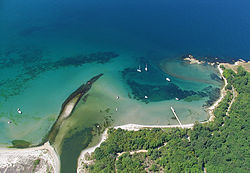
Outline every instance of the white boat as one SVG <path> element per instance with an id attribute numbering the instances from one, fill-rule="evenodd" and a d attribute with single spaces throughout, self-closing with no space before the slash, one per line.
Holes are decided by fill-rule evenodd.
<path id="1" fill-rule="evenodd" d="M 176 97 L 175 99 L 178 101 L 180 99 Z"/>
<path id="2" fill-rule="evenodd" d="M 116 97 L 117 101 L 120 97 L 118 96 Z"/>
<path id="3" fill-rule="evenodd" d="M 166 78 L 166 80 L 170 82 L 171 81 L 170 78 Z"/>
<path id="4" fill-rule="evenodd" d="M 10 121 L 8 121 L 8 124 L 13 123 Z"/>
<path id="5" fill-rule="evenodd" d="M 145 70 L 146 71 L 148 71 L 147 65 L 146 63 Z"/>
<path id="6" fill-rule="evenodd" d="M 18 108 L 17 111 L 19 114 L 22 114 L 22 110 L 21 112 L 20 108 Z"/>
<path id="7" fill-rule="evenodd" d="M 147 99 L 149 97 L 145 95 L 145 99 Z"/>
<path id="8" fill-rule="evenodd" d="M 118 108 L 115 108 L 116 113 L 118 110 Z"/>
<path id="9" fill-rule="evenodd" d="M 139 65 L 139 69 L 138 67 L 137 72 L 141 72 L 141 69 Z"/>

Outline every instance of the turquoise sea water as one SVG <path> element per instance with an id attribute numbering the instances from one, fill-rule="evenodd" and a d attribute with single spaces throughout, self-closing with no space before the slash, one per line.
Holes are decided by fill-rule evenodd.
<path id="1" fill-rule="evenodd" d="M 0 142 L 1 146 L 10 145 L 12 140 L 21 139 L 29 141 L 33 144 L 38 144 L 47 133 L 59 114 L 62 103 L 74 90 L 94 76 L 100 73 L 105 73 L 92 87 L 87 102 L 78 106 L 69 122 L 65 123 L 65 128 L 60 133 L 61 137 L 57 145 L 58 150 L 62 150 L 62 162 L 76 159 L 79 151 L 75 151 L 72 157 L 67 149 L 74 144 L 83 149 L 86 145 L 75 141 L 84 141 L 85 136 L 78 135 L 80 131 L 88 137 L 88 128 L 92 128 L 94 124 L 102 122 L 105 116 L 110 115 L 113 120 L 113 125 L 119 125 L 128 123 L 151 124 L 178 124 L 173 118 L 169 107 L 173 106 L 183 123 L 189 123 L 206 120 L 208 116 L 203 106 L 209 98 L 217 93 L 222 84 L 215 76 L 219 74 L 216 69 L 210 66 L 190 65 L 183 63 L 179 58 L 185 54 L 192 54 L 196 56 L 215 56 L 227 61 L 240 58 L 250 60 L 250 11 L 250 3 L 246 0 L 235 1 L 231 0 L 211 1 L 193 0 L 189 1 L 181 0 L 170 1 L 166 0 L 135 0 L 131 1 L 113 0 L 102 1 L 98 0 L 57 0 L 53 1 L 45 0 L 22 0 L 1 0 L 0 5 Z M 135 72 L 139 65 L 143 69 L 141 73 Z M 17 114 L 17 108 L 21 108 L 23 114 Z M 165 77 L 171 78 L 171 82 L 166 82 Z M 143 70 L 147 63 L 148 71 Z M 198 100 L 191 99 L 198 96 Z M 119 95 L 119 100 L 114 99 Z M 104 112 L 109 108 L 109 113 Z M 176 101 L 177 96 L 180 100 Z"/>

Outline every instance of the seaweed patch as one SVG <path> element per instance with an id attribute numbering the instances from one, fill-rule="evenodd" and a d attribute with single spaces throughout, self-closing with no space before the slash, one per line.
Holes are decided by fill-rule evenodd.
<path id="1" fill-rule="evenodd" d="M 27 86 L 27 82 L 34 79 L 40 74 L 44 72 L 52 70 L 56 70 L 60 68 L 71 66 L 77 67 L 87 63 L 94 63 L 92 62 L 103 64 L 108 62 L 112 59 L 118 57 L 119 55 L 113 52 L 98 52 L 85 55 L 82 54 L 80 55 L 68 57 L 64 57 L 56 61 L 45 61 L 43 58 L 43 52 L 38 49 L 27 48 L 22 50 L 13 48 L 5 51 L 7 52 L 1 54 L 1 56 L 6 56 L 6 58 L 1 57 L 0 61 L 0 65 L 1 69 L 11 67 L 18 65 L 22 73 L 19 73 L 12 78 L 4 79 L 0 81 L 0 97 L 4 97 L 6 101 L 10 96 L 14 96 L 20 94 Z"/>

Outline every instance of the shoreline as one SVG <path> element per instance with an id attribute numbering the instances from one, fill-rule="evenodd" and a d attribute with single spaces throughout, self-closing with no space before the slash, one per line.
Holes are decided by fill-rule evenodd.
<path id="1" fill-rule="evenodd" d="M 39 159 L 40 160 L 44 161 L 46 164 L 46 166 L 42 165 L 42 166 L 39 171 L 44 171 L 44 169 L 47 169 L 47 166 L 52 168 L 53 172 L 58 173 L 60 172 L 60 158 L 58 154 L 56 152 L 53 146 L 52 147 L 48 141 L 44 145 L 36 147 L 27 148 L 23 149 L 11 148 L 0 148 L 0 169 L 5 169 L 5 171 L 11 167 L 25 168 L 25 166 L 29 167 L 31 166 L 33 167 L 34 162 Z M 32 165 L 28 165 L 28 161 L 33 163 Z M 27 163 L 27 165 L 24 164 Z M 36 165 L 39 166 L 39 165 L 40 164 Z"/>
<path id="2" fill-rule="evenodd" d="M 61 125 L 63 121 L 69 117 L 80 99 L 81 99 L 83 95 L 87 93 L 90 89 L 93 83 L 104 74 L 100 74 L 95 76 L 89 80 L 86 84 L 83 84 L 66 99 L 62 105 L 61 110 L 57 119 L 48 133 L 43 142 L 36 146 L 31 146 L 28 148 L 18 149 L 20 148 L 10 148 L 0 147 L 0 173 L 3 169 L 4 173 L 8 169 L 19 169 L 20 167 L 24 170 L 26 169 L 30 170 L 35 165 L 35 161 L 39 160 L 39 163 L 35 166 L 42 166 L 38 172 L 47 172 L 46 168 L 47 169 L 52 167 L 54 173 L 60 173 L 61 165 L 60 157 L 55 148 L 50 144 L 51 140 L 53 142 Z M 41 160 L 43 161 L 39 164 Z"/>
<path id="3" fill-rule="evenodd" d="M 44 139 L 44 141 L 49 141 L 52 143 L 54 143 L 54 141 L 63 122 L 65 120 L 68 118 L 69 118 L 75 107 L 82 97 L 90 90 L 92 86 L 103 74 L 102 73 L 93 77 L 85 84 L 85 83 L 83 84 L 71 94 L 67 97 L 67 98 L 63 103 L 61 107 L 61 110 L 57 119 L 49 131 L 47 135 Z M 40 143 L 43 144 L 43 143 L 44 142 Z"/>
<path id="4" fill-rule="evenodd" d="M 222 101 L 226 94 L 226 90 L 225 89 L 228 83 L 226 79 L 223 75 L 223 71 L 220 67 L 221 64 L 218 64 L 217 68 L 218 68 L 220 75 L 222 78 L 224 82 L 224 84 L 221 90 L 220 91 L 220 96 L 218 100 L 214 102 L 215 103 L 208 108 L 207 109 L 210 115 L 209 119 L 206 121 L 202 123 L 206 123 L 214 120 L 215 117 L 213 113 L 214 109 L 218 106 L 221 101 Z"/>
<path id="5" fill-rule="evenodd" d="M 116 129 L 120 128 L 124 130 L 133 131 L 137 131 L 144 128 L 188 128 L 193 128 L 193 127 L 195 123 L 186 124 L 178 125 L 146 125 L 134 124 L 130 123 L 132 124 L 128 124 L 112 127 L 110 127 Z M 83 165 L 84 164 L 88 164 L 86 165 L 93 163 L 93 160 L 88 160 L 85 158 L 87 154 L 91 155 L 95 150 L 97 148 L 101 145 L 101 143 L 105 141 L 108 137 L 107 130 L 109 129 L 106 129 L 104 133 L 102 135 L 100 142 L 96 145 L 90 148 L 87 148 L 83 150 L 78 158 L 77 173 L 82 173 L 83 171 L 82 167 Z M 220 62 L 217 66 L 217 67 L 219 71 L 220 75 L 224 81 L 224 84 L 220 91 L 220 98 L 216 101 L 208 108 L 207 109 L 210 116 L 208 120 L 203 122 L 199 122 L 199 123 L 204 124 L 214 120 L 215 117 L 213 113 L 214 110 L 219 104 L 223 99 L 226 94 L 225 88 L 227 84 L 227 80 L 226 79 L 223 75 L 223 71 L 220 67 Z"/>
<path id="6" fill-rule="evenodd" d="M 77 173 L 84 172 L 82 169 L 83 164 L 87 163 L 88 164 L 92 163 L 92 160 L 88 161 L 86 158 L 86 154 L 90 154 L 94 152 L 96 148 L 98 148 L 101 144 L 102 143 L 108 138 L 108 129 L 107 127 L 103 133 L 102 132 L 101 139 L 98 144 L 94 146 L 89 148 L 85 148 L 85 149 L 81 151 L 79 158 L 78 156 L 77 167 Z"/>
<path id="7" fill-rule="evenodd" d="M 29 160 L 35 157 L 39 158 L 40 157 L 48 162 L 53 168 L 54 172 L 60 172 L 60 158 L 56 151 L 54 147 L 50 145 L 49 141 L 40 146 L 22 149 L 12 148 L 0 148 L 0 170 L 4 165 L 6 166 L 18 164 L 20 160 L 25 159 Z M 82 172 L 82 168 L 83 164 L 90 164 L 94 161 L 90 160 L 87 160 L 85 156 L 88 152 L 90 154 L 94 152 L 96 148 L 98 148 L 108 137 L 108 127 L 101 136 L 100 142 L 96 145 L 92 147 L 82 150 L 78 158 L 77 165 L 77 172 Z M 226 93 L 225 88 L 227 84 L 227 80 L 223 77 L 223 71 L 220 67 L 221 64 L 223 65 L 226 63 L 219 63 L 217 65 L 220 75 L 224 81 L 224 85 L 221 89 L 220 94 L 220 98 L 216 101 L 207 109 L 210 116 L 208 120 L 200 123 L 208 123 L 214 120 L 214 116 L 213 111 L 217 107 L 224 97 Z M 113 127 L 111 127 L 116 129 L 120 128 L 126 130 L 133 131 L 137 131 L 144 128 L 181 128 L 181 125 L 151 125 L 129 124 L 122 125 Z M 64 103 L 62 111 L 60 114 L 64 114 L 63 119 L 67 118 L 67 113 L 69 114 L 73 111 L 74 107 L 72 104 L 73 99 L 71 97 L 70 101 Z M 192 128 L 195 123 L 191 123 L 189 124 L 182 124 L 183 128 Z M 79 101 L 79 95 L 76 94 L 74 98 Z M 10 158 L 14 161 L 9 164 L 9 160 Z M 47 150 L 47 155 L 46 153 Z"/>

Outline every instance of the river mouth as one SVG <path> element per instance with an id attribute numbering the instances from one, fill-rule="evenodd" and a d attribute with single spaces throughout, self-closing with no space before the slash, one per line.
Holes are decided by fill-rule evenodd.
<path id="1" fill-rule="evenodd" d="M 132 1 L 110 0 L 105 1 L 87 0 L 60 1 L 40 0 L 12 1 L 2 0 L 0 4 L 0 75 L 0 104 L 0 146 L 10 146 L 13 140 L 25 140 L 34 145 L 40 144 L 57 119 L 61 109 L 61 105 L 67 98 L 76 89 L 95 75 L 102 73 L 105 75 L 93 85 L 85 102 L 80 100 L 70 117 L 62 123 L 58 135 L 54 140 L 54 145 L 62 158 L 63 165 L 69 165 L 75 170 L 76 159 L 80 153 L 79 151 L 89 145 L 89 141 L 96 141 L 92 145 L 98 141 L 98 134 L 102 129 L 95 128 L 109 118 L 113 126 L 131 123 L 154 125 L 179 124 L 173 117 L 170 107 L 174 107 L 183 124 L 207 120 L 209 116 L 204 107 L 212 103 L 222 83 L 214 79 L 219 75 L 215 68 L 208 66 L 189 65 L 179 61 L 179 57 L 190 53 L 196 56 L 207 56 L 220 57 L 225 60 L 236 60 L 238 56 L 248 61 L 250 35 L 248 30 L 250 22 L 242 20 L 243 13 L 248 12 L 247 5 L 237 2 L 229 2 L 225 0 L 218 5 L 216 1 L 203 2 L 203 1 L 188 2 L 184 0 L 174 1 L 159 0 L 158 2 L 137 0 Z M 23 111 L 21 116 L 17 111 L 18 107 Z M 74 172 L 67 168 L 62 168 L 70 172 Z M 230 18 L 232 12 L 233 8 L 234 17 Z M 147 63 L 148 71 L 144 71 Z M 168 77 L 172 82 L 165 81 Z M 141 72 L 136 71 L 140 66 Z M 69 149 L 74 146 L 73 152 Z"/>
<path id="2" fill-rule="evenodd" d="M 132 73 L 136 73 L 136 66 L 133 72 L 127 72 L 124 77 L 124 69 L 115 73 L 106 73 L 94 83 L 88 93 L 81 98 L 68 119 L 64 121 L 55 139 L 54 145 L 61 156 L 62 168 L 62 172 L 75 172 L 76 170 L 77 160 L 80 154 L 81 150 L 94 145 L 98 143 L 100 139 L 100 135 L 106 127 L 111 126 L 123 125 L 131 123 L 135 124 L 158 125 L 174 125 L 179 123 L 173 117 L 170 107 L 174 107 L 182 123 L 185 124 L 193 123 L 196 121 L 203 121 L 208 120 L 209 116 L 204 107 L 205 102 L 210 99 L 208 97 L 214 92 L 213 88 L 219 88 L 222 83 L 215 81 L 208 76 L 204 77 L 210 82 L 204 82 L 201 80 L 184 82 L 179 79 L 164 72 L 159 69 L 157 75 L 161 76 L 162 81 L 158 82 L 160 79 L 156 78 L 148 79 L 151 74 L 144 71 L 141 75 L 147 76 L 145 77 L 141 77 Z M 137 95 L 138 93 L 134 93 L 133 86 L 130 86 L 128 80 L 133 80 L 141 84 L 141 91 L 145 91 L 144 87 L 150 85 L 154 92 L 155 85 L 168 86 L 170 82 L 165 80 L 166 75 L 171 78 L 171 82 L 182 90 L 180 94 L 180 100 L 176 101 L 175 97 L 161 97 L 151 101 L 149 93 L 147 102 L 145 102 L 145 98 L 140 99 Z M 182 94 L 185 90 L 196 93 L 193 97 Z M 215 73 L 217 72 L 215 68 L 204 70 L 204 76 L 210 70 Z M 152 64 L 149 67 L 151 71 L 154 68 L 160 68 L 156 65 Z M 190 91 L 192 85 L 196 85 L 200 83 L 199 87 L 197 87 Z M 197 92 L 201 95 L 198 98 L 196 97 Z M 163 89 L 157 92 L 165 92 Z M 202 94 L 206 94 L 205 95 L 201 97 Z M 202 68 L 208 68 L 200 66 Z"/>

